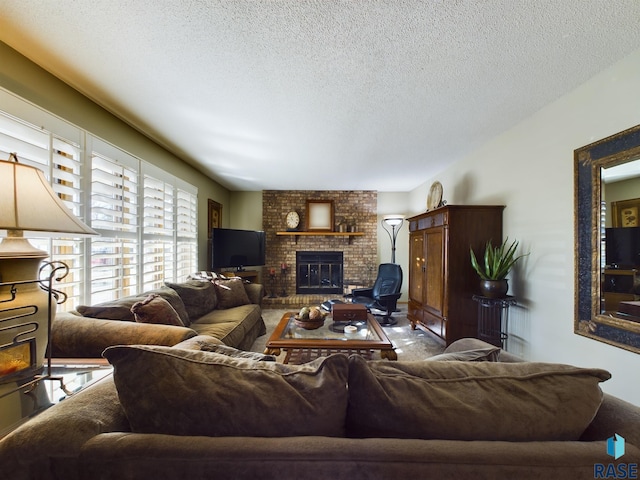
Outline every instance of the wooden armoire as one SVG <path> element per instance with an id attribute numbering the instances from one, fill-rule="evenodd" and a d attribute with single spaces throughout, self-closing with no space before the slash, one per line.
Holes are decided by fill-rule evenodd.
<path id="1" fill-rule="evenodd" d="M 408 218 L 410 234 L 409 263 L 409 296 L 408 315 L 412 328 L 427 329 L 445 340 L 447 345 L 460 338 L 477 336 L 478 305 L 472 298 L 474 294 L 479 294 L 479 277 L 472 267 L 470 260 L 470 247 L 479 257 L 483 256 L 486 242 L 491 240 L 494 246 L 502 242 L 502 213 L 505 206 L 470 206 L 448 205 Z"/>

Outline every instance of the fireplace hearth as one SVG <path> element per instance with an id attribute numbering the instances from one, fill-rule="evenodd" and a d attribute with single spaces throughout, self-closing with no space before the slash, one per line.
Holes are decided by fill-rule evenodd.
<path id="1" fill-rule="evenodd" d="M 296 294 L 339 294 L 343 293 L 343 252 L 339 251 L 298 251 L 296 254 Z"/>

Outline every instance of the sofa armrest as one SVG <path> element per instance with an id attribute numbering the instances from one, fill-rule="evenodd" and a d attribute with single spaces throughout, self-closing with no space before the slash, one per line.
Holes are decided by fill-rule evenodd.
<path id="1" fill-rule="evenodd" d="M 119 401 L 117 392 L 112 377 L 107 377 L 90 387 L 77 393 L 34 417 L 0 440 L 0 464 L 2 468 L 0 477 L 4 478 L 3 473 L 10 474 L 13 480 L 46 479 L 52 478 L 70 480 L 84 478 L 77 466 L 81 448 L 88 440 L 101 433 L 130 431 L 130 426 Z"/>
<path id="2" fill-rule="evenodd" d="M 263 297 L 265 296 L 265 293 L 263 285 L 258 283 L 244 283 L 245 290 L 251 303 L 261 306 Z"/>
<path id="3" fill-rule="evenodd" d="M 634 405 L 611 395 L 604 393 L 603 401 L 596 415 L 589 426 L 582 435 L 581 440 L 587 441 L 602 440 L 608 439 L 616 433 L 624 437 L 627 443 L 640 447 L 640 407 Z"/>
<path id="4" fill-rule="evenodd" d="M 197 334 L 194 330 L 184 327 L 160 324 L 152 324 L 112 320 L 105 320 L 85 317 L 65 312 L 56 315 L 52 325 L 52 336 L 51 340 L 53 357 L 72 358 L 99 358 L 106 347 L 115 345 L 132 344 L 159 345 L 172 346 Z"/>

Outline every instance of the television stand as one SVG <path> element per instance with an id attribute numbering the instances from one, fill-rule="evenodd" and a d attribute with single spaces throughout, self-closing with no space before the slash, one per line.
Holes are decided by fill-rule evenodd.
<path id="1" fill-rule="evenodd" d="M 230 271 L 225 271 L 219 272 L 226 277 L 239 277 L 252 283 L 259 283 L 259 272 L 255 270 L 247 270 L 237 271 L 234 270 Z"/>

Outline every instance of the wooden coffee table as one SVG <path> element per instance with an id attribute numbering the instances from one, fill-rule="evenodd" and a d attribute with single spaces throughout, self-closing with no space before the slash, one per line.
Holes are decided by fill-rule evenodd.
<path id="1" fill-rule="evenodd" d="M 296 312 L 287 312 L 283 316 L 266 344 L 265 354 L 280 355 L 284 349 L 286 353 L 284 363 L 300 364 L 308 362 L 316 358 L 335 353 L 358 354 L 370 359 L 374 350 L 380 350 L 381 358 L 391 360 L 397 360 L 397 355 L 393 345 L 373 315 L 368 314 L 366 321 L 352 322 L 352 325 L 357 327 L 357 333 L 344 333 L 344 326 L 349 323 L 334 323 L 331 316 L 326 317 L 324 325 L 316 329 L 308 330 L 296 325 L 294 319 Z"/>

